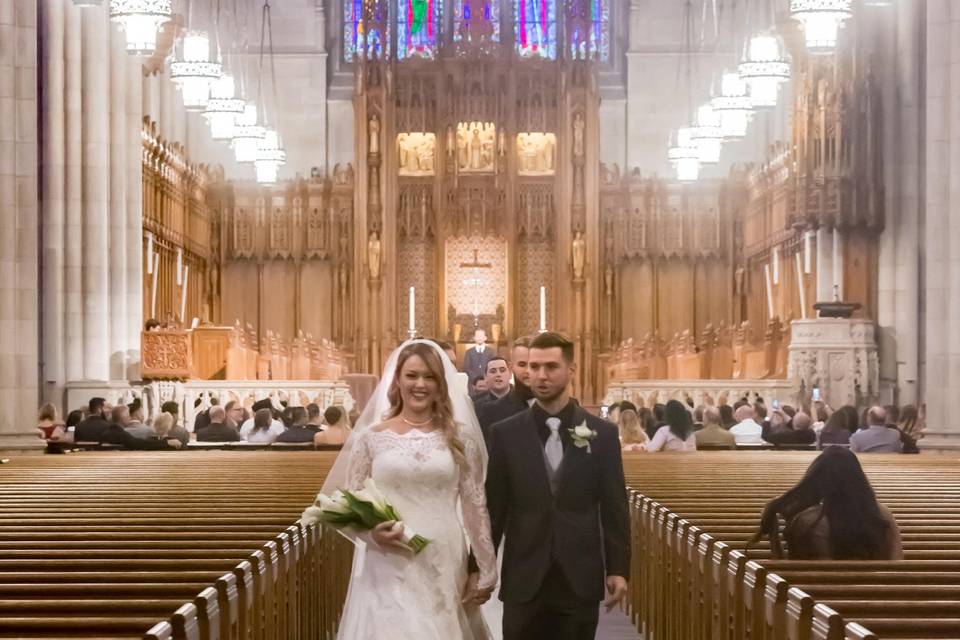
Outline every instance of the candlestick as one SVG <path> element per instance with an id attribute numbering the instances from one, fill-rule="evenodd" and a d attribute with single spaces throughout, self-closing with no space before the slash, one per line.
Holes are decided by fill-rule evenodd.
<path id="1" fill-rule="evenodd" d="M 415 294 L 415 287 L 409 287 L 409 332 L 411 339 L 416 335 Z"/>
<path id="2" fill-rule="evenodd" d="M 147 249 L 146 253 L 147 263 L 147 274 L 152 276 L 153 270 L 153 243 L 154 239 L 152 233 L 149 233 L 147 237 Z"/>
<path id="3" fill-rule="evenodd" d="M 772 319 L 774 316 L 774 306 L 772 288 L 770 264 L 765 264 L 765 273 L 767 297 L 768 313 L 768 319 Z"/>
<path id="4" fill-rule="evenodd" d="M 189 265 L 185 265 L 183 269 L 181 299 L 181 309 L 180 318 L 182 323 L 186 326 L 186 308 L 188 284 Z"/>
<path id="5" fill-rule="evenodd" d="M 807 317 L 807 311 L 806 296 L 804 284 L 803 272 L 801 269 L 801 257 L 798 252 L 795 256 L 797 281 L 800 305 L 801 307 L 801 317 L 805 320 Z"/>
<path id="6" fill-rule="evenodd" d="M 546 332 L 546 291 L 545 286 L 540 286 L 540 332 Z"/>
<path id="7" fill-rule="evenodd" d="M 772 277 L 774 285 L 778 285 L 780 280 L 779 275 L 780 254 L 779 247 L 774 247 L 772 251 L 772 255 L 771 259 L 772 265 Z"/>
<path id="8" fill-rule="evenodd" d="M 181 286 L 182 282 L 183 274 L 182 276 L 183 264 L 183 255 L 182 248 L 178 248 L 177 253 L 176 285 Z"/>
<path id="9" fill-rule="evenodd" d="M 159 252 L 155 252 L 152 256 L 152 261 L 153 265 L 152 272 L 151 312 L 151 318 L 156 318 L 157 285 L 158 277 L 159 256 Z"/>
<path id="10" fill-rule="evenodd" d="M 812 273 L 812 240 L 814 232 L 811 230 L 805 233 L 804 242 L 804 273 L 808 274 Z"/>

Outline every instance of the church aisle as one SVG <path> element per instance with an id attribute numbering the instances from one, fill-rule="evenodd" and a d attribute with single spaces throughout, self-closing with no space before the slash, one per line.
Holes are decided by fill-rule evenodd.
<path id="1" fill-rule="evenodd" d="M 617 609 L 608 613 L 601 611 L 596 637 L 596 640 L 641 640 L 641 636 L 632 625 L 628 616 Z M 494 640 L 502 640 L 501 626 L 502 604 L 498 599 L 494 598 L 483 606 L 483 614 L 492 632 Z"/>

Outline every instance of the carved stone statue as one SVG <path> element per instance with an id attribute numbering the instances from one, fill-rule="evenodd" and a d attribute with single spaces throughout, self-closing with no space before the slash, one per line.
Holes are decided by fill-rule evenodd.
<path id="1" fill-rule="evenodd" d="M 381 242 L 377 231 L 370 232 L 367 249 L 368 256 L 368 263 L 370 278 L 374 280 L 378 280 L 380 276 L 381 258 Z"/>
<path id="2" fill-rule="evenodd" d="M 483 146 L 478 128 L 474 128 L 472 134 L 469 144 L 470 166 L 471 169 L 478 170 L 483 167 Z"/>
<path id="3" fill-rule="evenodd" d="M 585 265 L 585 255 L 586 251 L 585 242 L 581 231 L 577 231 L 572 242 L 572 250 L 574 277 L 578 280 L 582 279 Z"/>
<path id="4" fill-rule="evenodd" d="M 375 113 L 370 119 L 368 127 L 369 143 L 368 148 L 370 153 L 379 153 L 379 142 L 380 124 L 378 116 Z"/>
<path id="5" fill-rule="evenodd" d="M 583 115 L 581 112 L 577 112 L 574 118 L 573 125 L 573 152 L 575 157 L 579 158 L 584 155 L 584 130 L 585 124 Z"/>
<path id="6" fill-rule="evenodd" d="M 614 274 L 612 266 L 608 264 L 604 272 L 605 295 L 609 297 L 613 296 L 613 278 Z"/>
<path id="7" fill-rule="evenodd" d="M 455 154 L 457 146 L 456 136 L 454 130 L 452 126 L 448 126 L 446 133 L 446 149 L 448 156 L 452 156 Z"/>

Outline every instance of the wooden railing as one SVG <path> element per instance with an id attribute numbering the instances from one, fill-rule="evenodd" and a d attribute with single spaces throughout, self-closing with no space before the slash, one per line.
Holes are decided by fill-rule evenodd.
<path id="1" fill-rule="evenodd" d="M 756 338 L 748 321 L 736 327 L 709 327 L 698 337 L 688 330 L 676 334 L 672 339 L 665 341 L 658 336 L 649 334 L 640 340 L 629 339 L 622 342 L 608 358 L 608 381 L 633 380 L 757 380 L 786 378 L 789 340 L 789 323 L 785 326 L 775 317 L 768 325 L 762 338 Z"/>
<path id="2" fill-rule="evenodd" d="M 797 483 L 815 455 L 807 453 L 763 452 L 711 452 L 688 454 L 626 455 L 624 464 L 629 487 L 633 543 L 629 613 L 640 631 L 656 639 L 763 640 L 875 640 L 879 638 L 960 638 L 960 606 L 955 595 L 960 591 L 960 470 L 952 458 L 870 454 L 861 460 L 880 501 L 892 511 L 901 530 L 905 559 L 901 561 L 796 561 L 772 559 L 767 542 L 746 553 L 745 545 L 757 527 L 764 503 Z"/>

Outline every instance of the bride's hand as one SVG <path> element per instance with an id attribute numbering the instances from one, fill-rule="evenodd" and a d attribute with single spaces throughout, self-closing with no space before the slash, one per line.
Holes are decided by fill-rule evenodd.
<path id="1" fill-rule="evenodd" d="M 462 604 L 468 604 L 481 605 L 489 600 L 494 589 L 494 585 L 484 589 L 478 588 L 480 573 L 471 573 L 468 578 L 464 591 L 464 595 L 462 599 Z"/>
<path id="2" fill-rule="evenodd" d="M 371 531 L 371 536 L 378 545 L 383 548 L 393 548 L 399 550 L 409 551 L 409 547 L 402 542 L 403 528 L 403 524 L 395 521 L 388 521 L 376 525 Z"/>

